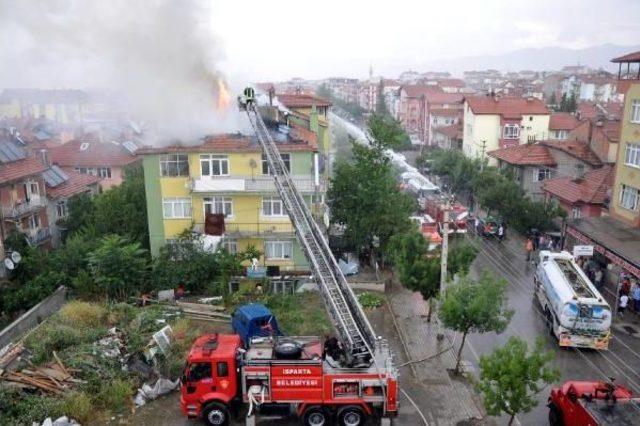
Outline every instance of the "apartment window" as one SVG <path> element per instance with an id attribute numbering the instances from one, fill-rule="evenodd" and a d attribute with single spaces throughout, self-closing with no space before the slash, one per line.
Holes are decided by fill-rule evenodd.
<path id="1" fill-rule="evenodd" d="M 285 165 L 285 167 L 289 172 L 291 171 L 290 164 L 290 154 L 288 153 L 281 153 L 280 155 Z M 271 174 L 266 157 L 265 155 L 262 155 L 262 174 L 266 175 L 267 174 Z"/>
<path id="2" fill-rule="evenodd" d="M 67 216 L 67 206 L 66 201 L 59 201 L 56 205 L 56 210 L 57 216 L 59 219 Z"/>
<path id="3" fill-rule="evenodd" d="M 640 123 L 640 99 L 633 99 L 631 102 L 631 114 L 630 121 L 634 123 Z"/>
<path id="4" fill-rule="evenodd" d="M 625 185 L 622 185 L 622 188 L 620 196 L 620 205 L 624 208 L 632 210 L 636 210 L 638 206 L 638 202 L 640 197 L 639 194 L 639 190 L 633 187 Z"/>
<path id="5" fill-rule="evenodd" d="M 271 281 L 271 293 L 276 294 L 295 294 L 295 281 Z"/>
<path id="6" fill-rule="evenodd" d="M 265 241 L 265 251 L 267 259 L 290 259 L 292 256 L 292 250 L 293 246 L 292 241 Z"/>
<path id="7" fill-rule="evenodd" d="M 625 158 L 625 164 L 631 166 L 640 167 L 640 144 L 634 143 L 627 143 L 626 147 Z"/>
<path id="8" fill-rule="evenodd" d="M 572 210 L 572 217 L 573 219 L 577 219 L 581 218 L 582 214 L 581 213 L 581 208 L 579 207 L 573 207 Z"/>
<path id="9" fill-rule="evenodd" d="M 563 140 L 567 139 L 568 135 L 568 131 L 566 130 L 556 130 L 554 131 L 553 132 L 553 139 L 559 140 Z"/>
<path id="10" fill-rule="evenodd" d="M 282 200 L 277 197 L 263 197 L 262 204 L 262 214 L 265 216 L 285 216 L 286 214 L 284 210 Z"/>
<path id="11" fill-rule="evenodd" d="M 161 175 L 166 177 L 170 177 L 189 176 L 189 169 L 188 156 L 185 154 L 173 154 L 169 155 L 164 155 L 160 156 Z"/>
<path id="12" fill-rule="evenodd" d="M 30 230 L 37 230 L 40 226 L 40 219 L 38 214 L 34 214 L 28 218 L 28 225 Z"/>
<path id="13" fill-rule="evenodd" d="M 202 176 L 218 176 L 229 175 L 229 163 L 227 155 L 200 155 L 201 171 Z"/>
<path id="14" fill-rule="evenodd" d="M 192 206 L 190 198 L 163 198 L 163 210 L 164 218 L 169 219 L 174 219 L 191 218 L 191 212 Z"/>
<path id="15" fill-rule="evenodd" d="M 108 167 L 101 167 L 97 169 L 97 174 L 100 178 L 109 179 L 111 178 L 111 169 Z"/>
<path id="16" fill-rule="evenodd" d="M 233 206 L 232 197 L 227 197 L 217 196 L 215 197 L 205 197 L 203 200 L 204 206 L 204 210 L 205 214 L 223 214 L 226 216 L 233 216 Z"/>
<path id="17" fill-rule="evenodd" d="M 508 124 L 504 126 L 504 130 L 503 137 L 506 139 L 517 139 L 519 136 L 519 129 L 518 125 L 512 124 Z"/>
<path id="18" fill-rule="evenodd" d="M 227 252 L 231 254 L 235 254 L 239 252 L 238 251 L 237 241 L 233 240 L 226 240 L 222 242 L 222 246 Z"/>
<path id="19" fill-rule="evenodd" d="M 550 178 L 551 176 L 551 170 L 547 168 L 540 168 L 533 171 L 533 181 L 535 182 L 539 182 Z"/>
<path id="20" fill-rule="evenodd" d="M 81 174 L 86 174 L 94 176 L 98 176 L 98 170 L 97 168 L 85 167 L 77 167 L 76 166 L 75 171 Z"/>

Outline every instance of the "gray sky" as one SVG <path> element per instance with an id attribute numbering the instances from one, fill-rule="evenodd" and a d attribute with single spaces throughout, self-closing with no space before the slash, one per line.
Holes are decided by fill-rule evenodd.
<path id="1" fill-rule="evenodd" d="M 421 64 L 448 58 L 505 53 L 516 49 L 555 46 L 578 49 L 608 43 L 623 45 L 640 45 L 640 0 L 405 0 L 379 1 L 327 0 L 311 2 L 297 0 L 259 1 L 216 1 L 214 27 L 223 44 L 227 56 L 222 68 L 246 74 L 259 79 L 284 79 L 294 76 L 314 78 L 338 75 L 365 77 L 371 62 L 375 71 L 394 75 L 403 69 L 420 68 Z"/>

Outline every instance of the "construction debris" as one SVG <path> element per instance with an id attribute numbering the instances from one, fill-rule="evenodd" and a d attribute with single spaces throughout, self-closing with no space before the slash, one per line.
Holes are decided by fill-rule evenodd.
<path id="1" fill-rule="evenodd" d="M 224 306 L 216 306 L 208 304 L 200 303 L 177 302 L 176 304 L 184 313 L 187 318 L 206 321 L 211 321 L 215 322 L 228 323 L 230 319 L 230 315 L 218 311 L 224 310 Z"/>
<path id="2" fill-rule="evenodd" d="M 0 376 L 0 381 L 3 381 L 10 385 L 24 389 L 40 390 L 49 393 L 60 395 L 67 391 L 76 384 L 85 383 L 84 381 L 74 378 L 70 373 L 78 370 L 67 369 L 54 352 L 55 361 L 48 364 L 43 367 L 33 367 L 17 372 L 6 372 Z"/>
<path id="3" fill-rule="evenodd" d="M 4 347 L 0 352 L 0 376 L 4 370 L 17 359 L 21 356 L 24 351 L 24 347 L 21 343 L 17 344 L 10 343 L 10 344 Z"/>
<path id="4" fill-rule="evenodd" d="M 66 416 L 62 416 L 54 421 L 50 418 L 45 419 L 41 426 L 80 426 L 80 424 L 75 421 L 76 420 L 70 419 Z M 38 423 L 34 423 L 34 426 L 38 426 Z"/>
<path id="5" fill-rule="evenodd" d="M 157 332 L 153 334 L 153 339 L 156 343 L 158 347 L 163 354 L 166 354 L 170 347 L 171 341 L 173 335 L 173 331 L 170 325 L 167 325 Z"/>
<path id="6" fill-rule="evenodd" d="M 106 358 L 118 358 L 125 357 L 124 333 L 116 328 L 115 327 L 108 330 L 109 336 L 106 337 L 99 340 L 94 343 L 95 350 L 94 351 L 94 355 L 100 354 L 102 356 Z M 123 363 L 126 360 L 122 359 Z"/>
<path id="7" fill-rule="evenodd" d="M 181 381 L 177 380 L 173 381 L 163 378 L 159 378 L 153 386 L 145 383 L 139 390 L 134 400 L 135 404 L 138 408 L 150 400 L 153 400 L 176 389 Z"/>

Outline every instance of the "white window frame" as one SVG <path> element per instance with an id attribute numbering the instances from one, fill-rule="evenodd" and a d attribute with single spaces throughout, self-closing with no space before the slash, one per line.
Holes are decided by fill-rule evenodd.
<path id="1" fill-rule="evenodd" d="M 269 260 L 289 260 L 293 258 L 293 242 L 290 240 L 265 240 L 265 258 Z"/>
<path id="2" fill-rule="evenodd" d="M 634 167 L 640 168 L 640 143 L 627 143 L 625 151 L 625 165 L 629 166 Z"/>
<path id="3" fill-rule="evenodd" d="M 40 228 L 40 219 L 39 214 L 36 214 L 29 216 L 28 221 L 29 230 L 36 231 Z"/>
<path id="4" fill-rule="evenodd" d="M 269 217 L 287 217 L 283 201 L 279 197 L 275 196 L 270 196 L 268 197 L 262 197 L 262 203 L 261 212 L 262 216 Z M 279 210 L 279 213 L 274 213 L 275 210 Z"/>
<path id="5" fill-rule="evenodd" d="M 230 254 L 237 254 L 238 252 L 238 244 L 236 240 L 223 240 L 222 243 L 222 247 L 227 250 Z"/>
<path id="6" fill-rule="evenodd" d="M 272 174 L 270 170 L 267 162 L 266 155 L 262 154 L 261 160 L 261 167 L 262 165 L 261 171 L 263 175 L 270 175 Z M 283 161 L 288 172 L 291 172 L 291 157 L 290 153 L 281 153 L 280 155 Z"/>
<path id="7" fill-rule="evenodd" d="M 187 154 L 168 154 L 166 155 L 160 155 L 160 173 L 162 177 L 189 177 L 189 159 Z M 183 167 L 186 163 L 186 171 L 184 167 Z"/>
<path id="8" fill-rule="evenodd" d="M 554 134 L 553 139 L 558 140 L 566 140 L 568 137 L 568 130 L 553 130 Z"/>
<path id="9" fill-rule="evenodd" d="M 520 127 L 516 124 L 505 124 L 503 130 L 503 138 L 506 139 L 518 139 L 520 134 Z M 514 135 L 513 130 L 515 130 L 515 134 Z"/>
<path id="10" fill-rule="evenodd" d="M 575 219 L 580 219 L 582 216 L 581 207 L 577 206 L 573 206 L 575 207 L 572 207 L 572 218 Z"/>
<path id="11" fill-rule="evenodd" d="M 230 168 L 229 159 L 227 155 L 208 154 L 202 154 L 200 156 L 201 176 L 228 176 L 230 173 Z M 214 164 L 218 170 L 218 173 L 214 173 Z M 208 169 L 208 173 L 205 173 L 205 164 Z"/>
<path id="12" fill-rule="evenodd" d="M 207 213 L 207 206 L 211 206 L 211 213 L 216 214 L 223 214 L 227 217 L 233 216 L 233 201 L 232 197 L 216 196 L 211 197 L 203 197 L 203 210 L 205 217 Z"/>
<path id="13" fill-rule="evenodd" d="M 61 200 L 56 203 L 56 213 L 58 218 L 61 219 L 67 217 L 68 212 L 67 209 L 67 201 L 65 200 Z"/>
<path id="14" fill-rule="evenodd" d="M 631 186 L 626 185 L 622 184 L 621 187 L 619 203 L 621 207 L 630 210 L 637 210 L 640 197 L 640 190 Z"/>
<path id="15" fill-rule="evenodd" d="M 630 122 L 633 123 L 640 124 L 640 99 L 632 99 L 631 101 L 630 116 Z"/>
<path id="16" fill-rule="evenodd" d="M 111 174 L 111 168 L 109 167 L 101 167 L 97 169 L 97 176 L 103 179 L 111 179 L 112 175 Z"/>
<path id="17" fill-rule="evenodd" d="M 163 198 L 162 204 L 163 216 L 164 219 L 190 219 L 192 216 L 192 202 L 191 198 L 173 197 L 168 198 Z"/>
<path id="18" fill-rule="evenodd" d="M 533 170 L 533 181 L 536 182 L 540 182 L 551 178 L 552 173 L 551 169 L 544 167 L 546 168 L 538 168 Z M 542 172 L 544 175 L 542 179 L 540 179 L 540 176 Z"/>

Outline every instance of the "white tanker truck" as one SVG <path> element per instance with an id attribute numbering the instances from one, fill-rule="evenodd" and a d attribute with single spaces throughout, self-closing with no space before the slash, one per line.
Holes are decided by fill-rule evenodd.
<path id="1" fill-rule="evenodd" d="M 546 251 L 541 251 L 538 267 L 534 276 L 535 295 L 543 309 L 548 327 L 551 334 L 558 338 L 560 346 L 593 348 L 594 349 L 607 349 L 609 344 L 612 315 L 610 307 L 576 262 L 571 254 L 565 251 L 557 253 Z"/>

